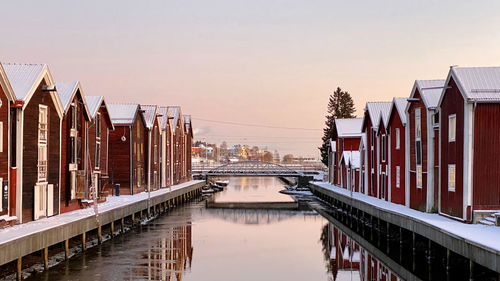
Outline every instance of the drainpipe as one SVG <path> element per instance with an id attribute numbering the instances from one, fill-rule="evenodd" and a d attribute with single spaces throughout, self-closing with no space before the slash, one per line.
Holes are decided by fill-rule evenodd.
<path id="1" fill-rule="evenodd" d="M 62 157 L 59 157 L 59 184 L 58 191 L 59 189 L 58 200 L 58 215 L 62 214 L 61 213 L 61 198 L 62 174 Z M 59 132 L 60 136 L 59 151 L 59 155 L 62 155 L 62 122 L 63 118 L 64 117 L 60 118 L 60 123 Z"/>
<path id="2" fill-rule="evenodd" d="M 152 129 L 148 130 L 148 181 L 147 183 L 148 193 L 148 215 L 150 211 L 150 204 L 151 180 L 151 154 L 152 156 L 151 149 L 151 143 Z"/>
<path id="3" fill-rule="evenodd" d="M 131 153 L 133 152 L 132 145 L 133 140 L 132 135 L 132 125 L 129 125 L 129 152 L 130 158 L 129 156 L 129 161 L 130 185 L 130 194 L 133 195 L 133 159 L 134 155 Z"/>

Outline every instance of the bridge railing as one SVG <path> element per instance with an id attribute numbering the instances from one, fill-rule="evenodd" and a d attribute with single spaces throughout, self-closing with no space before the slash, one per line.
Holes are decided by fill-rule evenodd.
<path id="1" fill-rule="evenodd" d="M 296 171 L 321 171 L 326 172 L 327 170 L 326 166 L 321 163 L 309 163 L 305 162 L 307 163 L 279 163 L 280 166 L 283 166 Z M 194 164 L 192 165 L 192 169 L 193 173 L 202 173 L 210 171 L 220 167 L 226 163 L 211 163 L 209 164 Z M 234 162 L 237 163 L 239 162 Z"/>

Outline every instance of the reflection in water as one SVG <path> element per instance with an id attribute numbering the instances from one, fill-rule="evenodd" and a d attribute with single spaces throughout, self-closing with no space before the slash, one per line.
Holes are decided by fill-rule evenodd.
<path id="1" fill-rule="evenodd" d="M 294 200 L 290 196 L 279 193 L 279 191 L 285 189 L 285 184 L 275 177 L 229 177 L 229 183 L 223 192 L 215 194 L 215 202 L 293 202 Z"/>

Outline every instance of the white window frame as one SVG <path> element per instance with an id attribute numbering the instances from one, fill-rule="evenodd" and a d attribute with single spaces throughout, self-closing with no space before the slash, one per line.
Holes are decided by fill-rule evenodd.
<path id="1" fill-rule="evenodd" d="M 386 136 L 384 133 L 381 138 L 381 143 L 382 149 L 381 147 L 382 153 L 382 161 L 385 162 L 386 160 L 386 156 L 387 150 L 386 145 L 387 139 L 386 141 Z"/>
<path id="2" fill-rule="evenodd" d="M 448 191 L 455 192 L 456 188 L 456 165 L 454 164 L 449 164 L 448 167 Z M 453 171 L 454 176 L 453 181 L 453 186 L 451 183 L 450 178 L 451 180 L 450 174 L 452 168 L 454 172 Z"/>
<path id="3" fill-rule="evenodd" d="M 96 141 L 95 152 L 95 169 L 100 169 L 100 164 L 101 148 L 101 143 L 100 141 Z"/>
<path id="4" fill-rule="evenodd" d="M 395 141 L 396 143 L 395 147 L 398 151 L 400 148 L 400 128 L 395 128 Z"/>
<path id="5" fill-rule="evenodd" d="M 421 189 L 423 185 L 423 172 L 422 167 L 421 165 L 417 165 L 416 172 L 416 186 Z"/>
<path id="6" fill-rule="evenodd" d="M 448 138 L 449 142 L 455 142 L 456 140 L 456 114 L 452 114 L 448 116 Z M 453 119 L 453 132 L 452 129 L 451 123 Z"/>
<path id="7" fill-rule="evenodd" d="M 400 166 L 396 166 L 396 188 L 400 188 Z"/>
<path id="8" fill-rule="evenodd" d="M 47 148 L 48 140 L 48 107 L 45 105 L 39 105 L 39 109 L 38 132 L 38 145 L 37 143 L 38 148 L 37 167 L 37 182 L 47 182 L 48 176 L 48 146 Z M 40 138 L 43 134 L 46 138 Z M 44 122 L 42 122 L 42 119 L 45 119 Z M 42 134 L 42 132 L 43 131 L 46 133 Z M 45 115 L 42 115 L 44 111 Z"/>
<path id="9" fill-rule="evenodd" d="M 101 138 L 101 114 L 98 112 L 96 116 L 96 125 L 95 123 L 96 127 L 96 138 Z"/>

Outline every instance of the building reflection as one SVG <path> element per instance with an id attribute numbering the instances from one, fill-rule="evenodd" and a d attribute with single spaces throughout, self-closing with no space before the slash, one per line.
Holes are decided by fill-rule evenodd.
<path id="1" fill-rule="evenodd" d="M 330 222 L 323 227 L 321 238 L 328 273 L 331 273 L 331 280 L 336 281 L 354 280 L 371 281 L 400 281 L 401 279 L 384 264 L 365 249 L 359 245 L 352 239 Z"/>
<path id="2" fill-rule="evenodd" d="M 192 224 L 189 222 L 181 226 L 170 227 L 167 231 L 162 230 L 161 236 L 148 250 L 143 256 L 144 264 L 134 270 L 134 275 L 140 279 L 151 280 L 174 280 L 181 281 L 186 271 L 190 270 L 193 256 L 192 235 Z"/>

